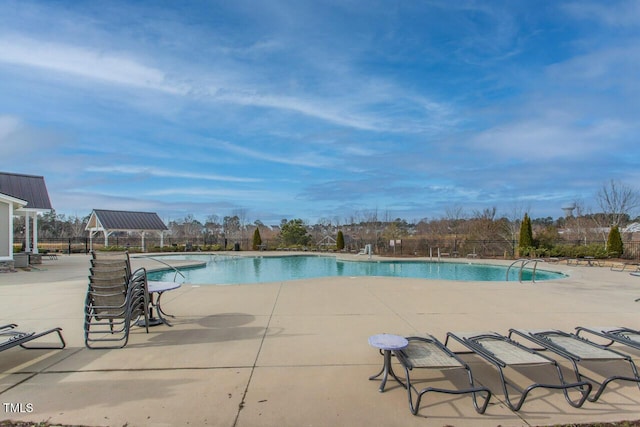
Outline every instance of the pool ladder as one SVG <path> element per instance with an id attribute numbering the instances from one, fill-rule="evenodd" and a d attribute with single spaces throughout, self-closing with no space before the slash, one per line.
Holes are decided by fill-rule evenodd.
<path id="1" fill-rule="evenodd" d="M 519 269 L 518 278 L 520 283 L 522 283 L 522 274 L 525 266 L 531 263 L 534 263 L 532 273 L 532 282 L 535 283 L 535 276 L 538 262 L 544 262 L 544 260 L 538 258 L 534 259 L 530 259 L 522 258 L 524 259 L 519 259 L 513 262 L 508 268 L 506 274 L 506 281 L 509 281 L 509 275 L 510 269 L 519 263 L 521 264 Z"/>

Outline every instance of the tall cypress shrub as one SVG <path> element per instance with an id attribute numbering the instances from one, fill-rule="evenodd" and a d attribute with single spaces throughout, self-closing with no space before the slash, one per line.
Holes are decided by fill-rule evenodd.
<path id="1" fill-rule="evenodd" d="M 252 245 L 252 249 L 254 250 L 258 250 L 259 247 L 262 243 L 260 232 L 258 227 L 256 227 L 256 228 L 253 235 Z"/>
<path id="2" fill-rule="evenodd" d="M 344 236 L 342 231 L 340 229 L 337 234 L 336 243 L 336 249 L 339 250 L 343 250 L 345 246 Z"/>
<path id="3" fill-rule="evenodd" d="M 606 248 L 608 253 L 614 255 L 621 256 L 623 253 L 623 244 L 620 232 L 618 226 L 612 226 L 608 235 L 607 243 Z"/>
<path id="4" fill-rule="evenodd" d="M 529 248 L 533 247 L 533 238 L 531 222 L 529 215 L 525 213 L 523 220 L 520 227 L 519 246 L 521 253 L 525 251 Z"/>

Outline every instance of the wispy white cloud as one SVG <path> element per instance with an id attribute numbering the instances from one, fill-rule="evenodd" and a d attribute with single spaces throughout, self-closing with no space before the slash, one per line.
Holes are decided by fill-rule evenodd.
<path id="1" fill-rule="evenodd" d="M 60 146 L 63 138 L 59 133 L 49 130 L 31 127 L 21 119 L 15 116 L 7 115 L 0 115 L 0 158 L 7 159 L 11 159 L 11 166 L 25 164 L 33 174 L 35 170 L 48 166 L 50 159 L 46 152 Z"/>
<path id="2" fill-rule="evenodd" d="M 353 156 L 368 157 L 379 154 L 380 152 L 379 150 L 368 145 L 366 141 L 359 144 L 352 143 L 346 144 L 340 147 L 337 147 L 338 150 L 345 155 L 349 156 Z"/>
<path id="3" fill-rule="evenodd" d="M 572 17 L 576 19 L 583 19 L 601 23 L 611 27 L 640 27 L 640 3 L 635 0 L 618 0 L 607 2 L 594 2 L 584 1 L 561 4 L 560 7 L 562 9 Z"/>
<path id="4" fill-rule="evenodd" d="M 19 36 L 2 35 L 0 39 L 0 62 L 69 74 L 114 84 L 131 86 L 156 90 L 173 94 L 184 94 L 188 91 L 187 87 L 168 80 L 166 74 L 159 69 L 147 66 L 126 55 L 86 48 L 65 44 L 50 42 Z"/>
<path id="5" fill-rule="evenodd" d="M 189 208 L 208 212 L 240 206 L 263 209 L 277 199 L 279 212 L 346 215 L 352 209 L 400 207 L 408 214 L 419 216 L 454 202 L 479 208 L 520 199 L 550 205 L 570 192 L 581 194 L 607 176 L 637 179 L 637 149 L 640 54 L 637 41 L 638 3 L 630 1 L 554 3 L 541 7 L 523 2 L 439 1 L 394 3 L 348 2 L 234 2 L 216 5 L 202 2 L 185 5 L 114 2 L 107 5 L 52 5 L 42 0 L 21 1 L 0 2 L 0 92 L 9 96 L 0 97 L 0 136 L 0 156 L 24 172 L 45 174 L 56 208 L 116 207 L 175 212 Z M 541 184 L 535 177 L 554 177 Z"/>
<path id="6" fill-rule="evenodd" d="M 246 200 L 251 199 L 266 202 L 274 202 L 290 199 L 290 194 L 288 194 L 270 189 L 261 190 L 253 189 L 249 190 L 237 189 L 217 188 L 190 186 L 188 187 L 176 187 L 162 188 L 146 192 L 145 195 L 157 197 L 160 196 L 165 197 L 170 196 L 182 198 L 195 198 L 199 199 L 216 198 L 226 200 Z"/>
<path id="7" fill-rule="evenodd" d="M 219 175 L 215 174 L 209 174 L 186 172 L 164 169 L 153 167 L 144 167 L 133 165 L 122 165 L 118 166 L 98 167 L 89 167 L 85 168 L 85 172 L 95 173 L 133 175 L 152 176 L 157 177 L 187 179 L 200 180 L 219 181 L 243 183 L 251 183 L 263 181 L 262 179 Z"/>
<path id="8" fill-rule="evenodd" d="M 216 141 L 216 147 L 236 154 L 241 156 L 266 162 L 316 168 L 323 168 L 328 167 L 335 163 L 335 159 L 328 157 L 316 152 L 310 152 L 306 154 L 300 155 L 288 152 L 271 153 L 233 144 L 225 141 Z"/>
<path id="9" fill-rule="evenodd" d="M 106 83 L 133 87 L 161 92 L 184 97 L 194 95 L 200 97 L 205 94 L 211 101 L 229 103 L 241 106 L 252 106 L 293 112 L 338 125 L 363 130 L 380 131 L 399 130 L 403 126 L 393 126 L 377 114 L 359 112 L 349 100 L 337 102 L 335 98 L 326 101 L 307 93 L 298 96 L 282 95 L 274 95 L 270 87 L 254 87 L 251 82 L 218 83 L 223 86 L 206 87 L 206 82 L 190 78 L 188 83 L 177 81 L 169 77 L 169 73 L 159 68 L 146 65 L 131 54 L 104 51 L 66 44 L 49 42 L 17 36 L 0 36 L 0 62 L 61 73 L 100 81 Z M 433 111 L 437 106 L 432 102 L 424 103 L 425 111 Z M 371 103 L 379 102 L 377 97 L 367 100 L 361 95 L 360 102 Z M 404 102 L 401 97 L 397 102 Z"/>
<path id="10" fill-rule="evenodd" d="M 159 57 L 159 63 L 172 65 L 176 69 L 169 69 L 160 65 L 149 65 L 134 52 L 98 46 L 86 46 L 38 39 L 17 34 L 0 34 L 0 62 L 69 75 L 68 84 L 74 84 L 73 78 L 80 77 L 114 85 L 150 90 L 186 98 L 204 99 L 216 103 L 226 103 L 291 112 L 337 125 L 366 131 L 419 132 L 442 127 L 445 122 L 451 119 L 450 106 L 407 92 L 393 82 L 379 78 L 363 80 L 358 77 L 356 70 L 349 70 L 340 77 L 344 82 L 326 95 L 320 96 L 305 85 L 295 88 L 291 94 L 283 93 L 279 87 L 268 81 L 255 81 L 253 66 L 242 66 L 235 62 L 222 61 L 214 73 L 200 65 L 191 65 L 167 56 Z M 397 117 L 389 116 L 389 108 L 379 109 L 383 103 L 394 107 Z M 277 42 L 268 42 L 265 46 L 274 46 Z M 416 115 L 415 119 L 408 119 L 408 115 Z M 269 74 L 278 73 L 272 69 Z M 226 50 L 218 49 L 219 53 Z"/>
<path id="11" fill-rule="evenodd" d="M 251 94 L 249 93 L 225 91 L 216 95 L 216 99 L 223 101 L 241 105 L 270 108 L 285 110 L 324 120 L 339 125 L 366 130 L 379 130 L 372 120 L 358 115 L 348 110 L 343 112 L 335 104 L 332 106 L 323 105 L 317 100 L 313 101 L 291 96 L 281 96 L 266 94 Z"/>
<path id="12" fill-rule="evenodd" d="M 0 142 L 2 142 L 11 134 L 17 131 L 20 127 L 20 121 L 17 117 L 5 115 L 0 115 Z M 4 143 L 0 145 L 4 146 Z"/>
<path id="13" fill-rule="evenodd" d="M 540 161 L 558 159 L 568 159 L 589 158 L 612 149 L 617 135 L 628 130 L 624 123 L 611 120 L 606 120 L 589 125 L 581 126 L 555 122 L 548 120 L 525 120 L 503 125 L 481 132 L 470 140 L 470 147 L 491 152 L 494 157 L 502 160 L 509 159 L 524 161 Z"/>
<path id="14" fill-rule="evenodd" d="M 231 211 L 245 205 L 223 198 L 217 201 L 192 197 L 188 199 L 177 199 L 173 197 L 160 196 L 155 198 L 140 194 L 136 194 L 134 198 L 129 194 L 94 191 L 61 191 L 52 186 L 49 192 L 57 212 L 61 214 L 60 207 L 65 207 L 63 211 L 65 215 L 83 217 L 89 214 L 91 209 L 108 209 L 132 211 L 157 212 L 165 222 L 175 219 L 198 213 L 198 219 L 204 220 L 208 214 L 224 211 Z M 72 209 L 68 207 L 81 207 L 78 209 Z M 206 211 L 206 215 L 201 214 Z"/>
<path id="15" fill-rule="evenodd" d="M 552 82 L 561 82 L 569 87 L 582 89 L 586 93 L 593 93 L 599 97 L 608 94 L 594 93 L 594 89 L 611 88 L 619 88 L 624 90 L 619 95 L 624 96 L 626 91 L 632 90 L 634 94 L 628 94 L 635 98 L 640 87 L 638 79 L 634 77 L 640 73 L 640 48 L 638 44 L 640 37 L 630 42 L 625 42 L 615 45 L 591 50 L 586 53 L 576 56 L 548 67 L 547 72 Z"/>

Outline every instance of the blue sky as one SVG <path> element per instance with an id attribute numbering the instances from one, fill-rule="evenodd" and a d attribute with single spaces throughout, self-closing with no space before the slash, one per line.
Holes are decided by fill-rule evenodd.
<path id="1" fill-rule="evenodd" d="M 158 212 L 165 221 L 193 214 L 199 219 L 243 213 L 248 220 L 274 224 L 283 219 L 301 218 L 312 223 L 322 218 L 348 218 L 366 211 L 412 220 L 441 217 L 454 206 L 469 212 L 496 207 L 499 215 L 525 208 L 533 217 L 562 216 L 561 206 L 576 199 L 591 207 L 598 189 L 612 178 L 636 188 L 640 178 L 640 2 L 636 1 L 324 1 L 59 1 L 3 0 L 0 11 L 0 170 L 44 176 L 57 213 L 86 216 L 95 208 Z"/>

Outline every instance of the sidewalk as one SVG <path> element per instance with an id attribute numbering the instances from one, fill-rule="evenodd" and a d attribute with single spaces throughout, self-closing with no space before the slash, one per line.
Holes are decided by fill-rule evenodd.
<path id="1" fill-rule="evenodd" d="M 68 348 L 58 351 L 11 349 L 0 353 L 0 401 L 32 407 L 32 412 L 6 412 L 0 418 L 93 426 L 316 426 L 542 426 L 562 423 L 601 422 L 640 419 L 640 391 L 636 385 L 612 384 L 597 403 L 587 403 L 580 410 L 568 406 L 560 392 L 534 391 L 520 412 L 514 413 L 501 402 L 496 372 L 490 365 L 472 355 L 464 355 L 478 380 L 498 393 L 484 416 L 476 414 L 468 396 L 426 395 L 418 417 L 409 413 L 406 391 L 391 379 L 384 393 L 378 393 L 379 382 L 367 380 L 382 366 L 382 356 L 366 342 L 369 336 L 383 332 L 410 335 L 428 332 L 443 340 L 447 331 L 493 330 L 506 334 L 509 328 L 554 328 L 570 331 L 577 325 L 618 325 L 639 328 L 640 278 L 606 268 L 552 265 L 551 269 L 571 274 L 568 279 L 533 284 L 476 282 L 454 282 L 383 278 L 331 278 L 253 285 L 213 286 L 186 285 L 163 295 L 163 309 L 176 316 L 173 327 L 162 325 L 149 329 L 135 328 L 124 350 L 87 350 L 83 343 L 83 308 L 89 257 L 75 254 L 44 261 L 39 270 L 0 274 L 0 299 L 2 303 L 2 324 L 18 323 L 21 330 L 42 330 L 61 325 Z M 416 378 L 444 379 L 438 372 L 416 372 Z M 624 348 L 639 364 L 640 353 Z M 134 268 L 151 263 L 133 258 Z"/>

